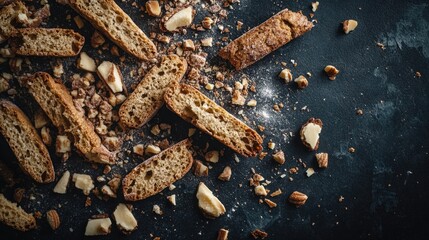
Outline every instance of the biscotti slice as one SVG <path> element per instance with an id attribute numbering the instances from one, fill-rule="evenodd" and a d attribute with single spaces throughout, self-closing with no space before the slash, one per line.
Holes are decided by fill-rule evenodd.
<path id="1" fill-rule="evenodd" d="M 295 12 L 285 9 L 258 26 L 253 28 L 227 45 L 227 46 L 220 50 L 219 55 L 223 58 L 227 60 L 238 70 L 242 69 L 252 64 L 294 39 L 302 35 L 313 27 L 313 24 L 300 12 Z"/>
<path id="2" fill-rule="evenodd" d="M 116 4 L 114 0 L 70 0 L 69 5 L 82 16 L 88 20 L 93 26 L 102 32 L 121 48 L 141 60 L 149 60 L 155 58 L 157 53 L 156 46 L 122 9 Z"/>
<path id="3" fill-rule="evenodd" d="M 262 150 L 262 139 L 258 133 L 236 118 L 196 89 L 188 85 L 175 83 L 165 93 L 164 97 L 167 107 L 184 119 L 218 140 L 238 153 L 246 157 L 255 156 Z"/>
<path id="4" fill-rule="evenodd" d="M 0 100 L 0 131 L 7 141 L 18 160 L 20 166 L 23 171 L 36 181 L 40 183 L 47 183 L 52 182 L 55 178 L 54 168 L 48 151 L 30 120 L 28 118 L 16 105 L 6 100 Z"/>
<path id="5" fill-rule="evenodd" d="M 13 24 L 18 16 L 18 15 L 22 14 L 27 15 L 28 11 L 24 4 L 20 1 L 16 1 L 0 9 L 0 43 L 8 39 L 15 29 L 14 25 Z"/>
<path id="6" fill-rule="evenodd" d="M 82 35 L 70 29 L 52 28 L 20 28 L 13 32 L 9 41 L 12 49 L 17 55 L 32 56 L 47 56 L 60 57 L 77 56 L 84 45 L 85 39 Z"/>
<path id="7" fill-rule="evenodd" d="M 140 127 L 149 121 L 164 104 L 163 96 L 170 83 L 174 81 L 179 82 L 185 73 L 187 68 L 187 64 L 186 60 L 175 55 L 171 55 L 167 56 L 164 56 L 160 65 L 159 66 L 155 66 L 147 73 L 142 81 L 138 85 L 134 91 L 122 105 L 120 108 L 119 113 L 120 120 L 122 125 L 127 127 L 134 128 Z"/>
<path id="8" fill-rule="evenodd" d="M 36 221 L 32 214 L 27 213 L 20 207 L 15 203 L 10 202 L 9 200 L 5 198 L 3 194 L 0 194 L 0 222 L 1 222 L 20 231 L 27 231 L 36 228 Z"/>
<path id="9" fill-rule="evenodd" d="M 184 176 L 190 169 L 193 162 L 193 158 L 189 148 L 191 144 L 189 139 L 186 139 L 168 148 L 156 155 L 148 159 L 134 168 L 122 181 L 123 192 L 125 200 L 132 201 L 142 200 L 158 193 L 170 185 Z"/>
<path id="10" fill-rule="evenodd" d="M 31 94 L 55 126 L 61 130 L 59 131 L 72 135 L 76 149 L 90 161 L 98 163 L 109 164 L 115 163 L 115 153 L 110 152 L 106 147 L 102 145 L 100 137 L 95 133 L 93 125 L 86 119 L 82 112 L 79 112 L 74 105 L 70 94 L 63 84 L 55 81 L 48 73 L 42 72 L 38 72 L 32 76 L 22 80 L 23 84 L 28 88 Z"/>

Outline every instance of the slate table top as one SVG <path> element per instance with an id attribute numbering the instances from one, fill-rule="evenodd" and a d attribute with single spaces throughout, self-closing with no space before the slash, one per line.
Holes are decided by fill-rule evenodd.
<path id="1" fill-rule="evenodd" d="M 193 137 L 195 145 L 204 146 L 207 142 L 211 150 L 226 150 L 219 163 L 211 165 L 208 178 L 197 178 L 191 172 L 175 184 L 177 188 L 133 204 L 133 212 L 139 223 L 138 229 L 130 235 L 123 235 L 114 225 L 110 235 L 93 239 L 151 239 L 157 235 L 162 239 L 215 239 L 219 228 L 230 229 L 230 239 L 251 239 L 249 233 L 256 228 L 266 231 L 271 239 L 421 239 L 429 233 L 428 175 L 429 165 L 429 2 L 422 0 L 392 1 L 378 0 L 368 1 L 322 0 L 314 18 L 318 21 L 313 30 L 276 51 L 250 67 L 234 75 L 237 79 L 244 74 L 256 83 L 257 93 L 250 96 L 258 101 L 257 107 L 234 107 L 226 103 L 225 108 L 240 119 L 246 116 L 252 124 L 266 126 L 264 148 L 270 139 L 287 154 L 286 164 L 279 167 L 270 159 L 271 149 L 265 159 L 239 157 L 236 162 L 235 154 L 209 137 L 199 132 Z M 17 187 L 25 187 L 27 191 L 21 205 L 25 210 L 45 212 L 51 208 L 58 209 L 63 224 L 55 233 L 49 228 L 44 216 L 38 221 L 39 229 L 22 234 L 0 224 L 0 239 L 82 239 L 88 217 L 100 213 L 112 213 L 118 203 L 123 202 L 123 197 L 105 202 L 94 197 L 91 207 L 84 208 L 85 196 L 71 185 L 66 195 L 53 194 L 52 189 L 55 184 L 35 185 L 12 164 L 22 181 Z M 244 23 L 243 30 L 239 31 L 232 27 L 231 38 L 236 38 L 250 27 L 254 27 L 282 9 L 301 10 L 307 15 L 311 12 L 310 1 L 242 0 L 231 12 L 224 25 L 235 26 L 237 19 Z M 330 154 L 329 168 L 323 170 L 318 169 L 313 152 L 307 151 L 299 140 L 299 127 L 310 117 L 320 118 L 324 122 L 319 150 Z M 198 209 L 195 194 L 197 185 L 201 180 L 225 203 L 226 215 L 214 220 L 204 218 Z M 259 202 L 248 183 L 252 168 L 272 182 L 266 187 L 273 191 L 280 188 L 284 194 L 271 199 L 279 205 L 272 209 Z M 139 131 L 149 133 L 151 126 L 162 122 L 172 124 L 171 142 L 177 142 L 187 136 L 189 125 L 163 107 L 157 116 Z M 94 29 L 88 24 L 79 31 L 72 21 L 66 20 L 65 15 L 76 15 L 71 9 L 52 2 L 52 14 L 48 26 L 72 27 L 89 38 Z M 76 155 L 64 163 L 54 157 L 57 178 L 67 169 L 73 172 L 84 172 L 98 177 L 103 169 L 94 170 Z M 298 90 L 293 85 L 287 86 L 277 76 L 282 68 L 281 61 L 286 62 L 296 76 L 310 72 L 309 85 L 305 90 Z M 129 7 L 130 1 L 119 1 L 119 3 L 145 31 L 155 26 L 138 9 Z M 298 209 L 286 203 L 287 196 L 296 189 L 310 196 L 307 203 Z M 144 159 L 131 155 L 123 168 L 115 167 L 113 172 L 126 173 Z M 355 31 L 347 35 L 342 32 L 340 23 L 346 19 L 356 19 L 359 24 Z M 341 72 L 335 81 L 329 81 L 322 70 L 327 64 L 335 65 Z M 27 112 L 31 113 L 30 97 L 24 93 L 13 100 Z M 220 182 L 217 177 L 226 165 L 232 166 L 233 174 L 230 182 Z M 4 139 L 0 139 L 2 160 L 13 162 L 14 158 Z M 64 80 L 73 75 L 75 58 L 63 59 L 66 69 Z M 209 50 L 209 64 L 223 63 L 216 55 L 219 46 Z M 154 137 L 145 137 L 123 145 L 130 150 L 134 144 L 152 142 Z M 43 69 L 52 60 L 42 58 L 33 60 L 36 69 Z M 313 176 L 307 178 L 299 160 L 317 171 Z M 177 206 L 173 207 L 166 201 L 166 195 L 177 194 Z M 161 217 L 151 211 L 154 204 L 159 204 L 164 213 Z M 301 169 L 297 175 L 289 175 L 285 170 L 297 166 Z M 285 106 L 279 114 L 273 110 L 273 105 L 282 102 Z M 8 197 L 12 196 L 13 189 L 1 185 L 1 189 Z M 95 52 L 87 43 L 84 50 L 95 56 Z M 203 34 L 218 36 L 218 31 L 213 30 Z M 106 54 L 97 57 L 119 61 Z M 124 77 L 128 85 L 136 81 L 132 78 Z M 356 109 L 362 109 L 364 114 L 360 116 L 356 114 Z M 351 147 L 356 148 L 354 154 L 347 151 Z M 296 67 L 291 66 L 292 59 L 298 63 Z M 0 71 L 8 71 L 3 63 Z M 380 48 L 377 43 L 384 44 L 385 50 Z M 420 72 L 422 77 L 416 77 L 416 72 Z M 284 173 L 288 175 L 284 178 L 279 177 Z"/>

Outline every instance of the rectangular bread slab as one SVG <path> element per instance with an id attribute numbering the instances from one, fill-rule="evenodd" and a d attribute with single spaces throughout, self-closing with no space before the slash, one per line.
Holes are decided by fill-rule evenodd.
<path id="1" fill-rule="evenodd" d="M 165 93 L 164 97 L 167 107 L 185 120 L 191 123 L 206 133 L 212 136 L 236 152 L 246 157 L 255 156 L 262 150 L 262 139 L 259 134 L 244 123 L 232 115 L 223 108 L 196 89 L 189 85 L 175 83 Z"/>
<path id="2" fill-rule="evenodd" d="M 45 56 L 60 57 L 77 56 L 84 45 L 85 39 L 82 35 L 70 29 L 52 28 L 21 28 L 15 30 L 12 34 L 9 40 L 13 53 L 14 52 L 19 55 L 30 56 Z"/>
<path id="3" fill-rule="evenodd" d="M 0 194 L 0 222 L 1 222 L 11 227 L 20 231 L 28 231 L 32 229 L 36 228 L 36 221 L 32 214 L 27 213 L 20 207 L 15 203 L 10 202 L 9 200 L 5 198 L 3 194 Z"/>
<path id="4" fill-rule="evenodd" d="M 313 27 L 313 24 L 300 12 L 294 12 L 287 9 L 284 9 L 261 24 L 253 28 L 241 36 L 230 43 L 219 51 L 219 56 L 227 60 L 238 70 L 242 69 L 252 64 L 294 39 L 302 35 Z"/>
<path id="5" fill-rule="evenodd" d="M 176 55 L 170 55 L 168 56 L 164 56 L 159 66 L 155 66 L 147 73 L 142 81 L 141 81 L 133 92 L 122 105 L 119 110 L 119 116 L 122 125 L 131 128 L 137 128 L 142 126 L 149 121 L 164 104 L 163 96 L 170 83 L 174 81 L 179 82 L 185 73 L 187 68 L 187 61 L 183 58 L 181 58 Z"/>
<path id="6" fill-rule="evenodd" d="M 116 156 L 113 152 L 108 151 L 106 147 L 102 145 L 100 137 L 95 133 L 93 125 L 86 119 L 84 115 L 75 108 L 72 98 L 69 92 L 63 84 L 55 81 L 48 73 L 43 72 L 39 72 L 30 77 L 23 80 L 23 84 L 28 88 L 30 93 L 39 104 L 40 106 L 55 126 L 64 132 L 73 136 L 74 141 L 74 145 L 80 153 L 84 155 L 89 161 L 105 164 L 114 164 Z"/>
<path id="7" fill-rule="evenodd" d="M 182 178 L 191 168 L 193 161 L 192 153 L 189 150 L 191 143 L 189 139 L 186 139 L 168 148 L 156 155 L 148 159 L 134 168 L 122 181 L 123 192 L 125 200 L 130 201 L 135 201 L 145 199 L 158 193 L 176 181 Z"/>
<path id="8" fill-rule="evenodd" d="M 157 53 L 156 46 L 122 9 L 116 4 L 114 0 L 70 0 L 69 5 L 82 16 L 86 19 L 96 28 L 103 33 L 115 43 L 124 50 L 141 60 L 149 60 L 155 58 Z"/>
<path id="9" fill-rule="evenodd" d="M 37 182 L 42 183 L 48 183 L 54 181 L 55 177 L 54 167 L 47 149 L 28 117 L 13 103 L 6 100 L 0 100 L 0 132 L 5 138 L 18 160 L 20 168 L 33 179 Z"/>

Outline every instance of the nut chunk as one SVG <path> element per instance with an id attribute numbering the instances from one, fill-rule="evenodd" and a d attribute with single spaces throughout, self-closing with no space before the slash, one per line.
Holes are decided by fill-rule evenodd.
<path id="1" fill-rule="evenodd" d="M 256 239 L 264 239 L 269 236 L 268 235 L 266 232 L 265 232 L 259 229 L 257 229 L 251 232 L 252 237 L 254 237 Z"/>
<path id="2" fill-rule="evenodd" d="M 188 26 L 192 23 L 194 15 L 194 11 L 191 5 L 188 7 L 183 9 L 175 13 L 169 17 L 167 16 L 163 27 L 168 31 L 173 32 L 173 31 L 177 31 L 179 28 Z"/>
<path id="3" fill-rule="evenodd" d="M 328 164 L 328 153 L 318 153 L 315 155 L 318 163 L 319 168 L 327 168 Z"/>
<path id="4" fill-rule="evenodd" d="M 73 176 L 73 182 L 75 182 L 75 187 L 82 190 L 85 195 L 89 195 L 90 191 L 94 188 L 93 180 L 92 180 L 91 176 L 90 176 L 86 174 L 80 174 L 74 173 Z"/>
<path id="5" fill-rule="evenodd" d="M 345 20 L 343 23 L 343 29 L 346 34 L 350 33 L 350 32 L 355 30 L 358 25 L 358 22 L 355 20 L 351 19 L 349 20 Z"/>
<path id="6" fill-rule="evenodd" d="M 297 207 L 304 205 L 306 201 L 308 198 L 308 196 L 303 193 L 296 191 L 295 191 L 289 196 L 288 201 L 292 204 L 293 204 Z"/>
<path id="7" fill-rule="evenodd" d="M 321 132 L 323 124 L 321 120 L 319 119 L 311 118 L 301 127 L 300 136 L 301 134 L 301 139 L 303 143 L 308 149 L 313 151 L 318 149 L 319 143 L 319 135 Z"/>
<path id="8" fill-rule="evenodd" d="M 125 204 L 121 203 L 117 206 L 117 207 L 113 214 L 114 218 L 119 229 L 120 229 L 128 233 L 136 229 L 138 225 L 136 220 L 131 211 Z"/>
<path id="9" fill-rule="evenodd" d="M 229 181 L 231 177 L 232 173 L 232 171 L 230 167 L 228 166 L 226 166 L 223 171 L 218 177 L 219 180 L 225 181 Z"/>
<path id="10" fill-rule="evenodd" d="M 324 70 L 328 76 L 331 81 L 335 80 L 337 75 L 338 75 L 339 71 L 336 67 L 331 65 L 327 65 Z"/>
<path id="11" fill-rule="evenodd" d="M 205 216 L 209 218 L 214 218 L 218 217 L 222 215 L 226 212 L 224 205 L 220 202 L 218 198 L 213 195 L 212 191 L 210 191 L 204 183 L 200 182 L 196 196 L 198 200 L 198 205 L 199 207 L 202 211 Z"/>
<path id="12" fill-rule="evenodd" d="M 65 194 L 67 189 L 67 187 L 70 177 L 70 172 L 68 171 L 66 171 L 60 179 L 56 185 L 53 190 L 56 193 Z"/>
<path id="13" fill-rule="evenodd" d="M 228 230 L 222 228 L 222 229 L 219 230 L 217 240 L 228 240 L 228 236 L 229 232 Z"/>
<path id="14" fill-rule="evenodd" d="M 147 11 L 150 16 L 159 17 L 161 14 L 161 9 L 158 1 L 154 1 L 150 0 L 151 1 L 147 1 L 145 6 Z"/>
<path id="15" fill-rule="evenodd" d="M 56 210 L 49 210 L 46 214 L 46 216 L 48 223 L 53 230 L 55 230 L 59 228 L 60 224 L 60 219 L 58 214 Z"/>
<path id="16" fill-rule="evenodd" d="M 110 218 L 106 217 L 106 218 L 93 219 L 89 219 L 87 224 L 85 232 L 85 236 L 90 236 L 105 235 L 109 234 L 111 230 L 111 226 L 112 222 L 111 222 Z"/>
<path id="17" fill-rule="evenodd" d="M 285 156 L 283 151 L 278 151 L 277 153 L 273 154 L 273 160 L 280 164 L 284 164 L 285 160 Z"/>

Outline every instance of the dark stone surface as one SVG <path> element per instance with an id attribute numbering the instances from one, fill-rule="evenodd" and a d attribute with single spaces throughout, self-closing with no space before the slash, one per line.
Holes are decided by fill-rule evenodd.
<path id="1" fill-rule="evenodd" d="M 227 148 L 219 163 L 214 164 L 207 178 L 197 178 L 191 173 L 176 183 L 177 189 L 134 203 L 134 213 L 139 223 L 138 230 L 128 236 L 124 235 L 113 225 L 111 235 L 99 239 L 152 239 L 150 234 L 166 239 L 215 239 L 219 228 L 230 229 L 230 239 L 247 239 L 251 230 L 258 228 L 265 230 L 272 239 L 421 239 L 428 234 L 429 212 L 428 198 L 429 140 L 428 120 L 429 114 L 429 4 L 425 1 L 347 1 L 322 1 L 314 17 L 319 21 L 313 30 L 243 71 L 256 83 L 258 92 L 249 96 L 258 100 L 257 108 L 224 106 L 240 119 L 239 110 L 257 124 L 266 126 L 264 147 L 270 138 L 277 144 L 276 148 L 285 151 L 287 158 L 285 165 L 278 167 L 267 156 L 264 160 L 240 158 L 239 164 L 234 159 L 234 154 Z M 22 180 L 16 187 L 25 187 L 27 191 L 21 206 L 28 211 L 40 211 L 44 213 L 51 208 L 58 209 L 63 225 L 53 233 L 44 217 L 38 221 L 39 229 L 26 233 L 19 233 L 0 225 L 1 239 L 82 239 L 87 220 L 92 215 L 100 213 L 112 213 L 118 203 L 123 202 L 123 197 L 105 202 L 92 197 L 92 207 L 84 208 L 85 196 L 77 189 L 70 185 L 66 195 L 53 194 L 52 190 L 55 184 L 35 185 L 16 168 L 15 160 L 5 141 L 0 139 L 2 160 L 8 163 Z M 241 0 L 241 6 L 235 6 L 227 20 L 234 38 L 243 33 L 247 27 L 255 26 L 284 8 L 303 11 L 307 16 L 310 11 L 310 1 L 252 0 Z M 322 118 L 324 124 L 319 151 L 330 153 L 329 167 L 323 171 L 317 168 L 313 152 L 308 152 L 300 143 L 298 132 L 301 125 L 310 117 Z M 205 219 L 198 210 L 195 194 L 198 181 L 203 181 L 227 207 L 227 214 L 215 220 Z M 251 167 L 273 183 L 266 187 L 273 191 L 279 188 L 285 193 L 272 199 L 279 206 L 271 210 L 264 204 L 259 204 L 247 182 L 251 174 Z M 292 69 L 294 76 L 311 72 L 310 85 L 306 90 L 297 90 L 294 86 L 288 87 L 276 76 L 282 68 L 278 62 L 284 61 L 291 65 L 290 59 L 297 60 L 298 66 Z M 171 140 L 176 142 L 186 137 L 189 125 L 164 108 L 142 131 L 148 133 L 153 124 L 164 122 L 173 124 Z M 95 170 L 76 156 L 63 163 L 52 154 L 58 178 L 67 169 L 74 173 L 90 173 L 94 178 L 102 174 L 102 168 Z M 76 15 L 71 9 L 53 4 L 49 26 L 75 27 L 74 23 L 63 20 L 67 14 Z M 152 20 L 135 8 L 125 7 L 129 3 L 119 2 L 145 31 L 157 28 Z M 298 209 L 286 203 L 287 196 L 296 189 L 309 195 L 307 203 Z M 204 147 L 207 142 L 212 150 L 225 149 L 222 145 L 199 132 L 194 138 L 194 144 Z M 358 20 L 360 26 L 348 36 L 341 33 L 340 22 L 350 18 Z M 28 103 L 30 96 L 20 89 L 15 101 L 31 116 L 33 108 Z M 327 64 L 335 65 L 341 72 L 336 81 L 329 81 L 322 71 Z M 232 167 L 234 173 L 230 182 L 221 182 L 216 178 L 226 164 Z M 125 173 L 143 160 L 132 155 L 124 168 L 114 167 L 113 172 Z M 294 181 L 279 177 L 288 169 L 297 165 L 300 169 L 299 174 L 293 175 Z M 306 177 L 298 159 L 315 168 L 317 173 L 310 178 Z M 63 60 L 67 70 L 64 79 L 68 79 L 75 70 L 73 58 Z M 87 43 L 84 49 L 97 59 L 119 60 L 107 55 L 98 55 Z M 32 59 L 39 69 L 49 68 L 50 59 Z M 137 143 L 154 142 L 151 138 L 137 139 L 123 146 L 127 150 Z M 166 199 L 166 195 L 177 194 L 177 206 L 172 208 Z M 89 23 L 79 31 L 89 38 L 93 30 Z M 283 101 L 285 108 L 279 113 L 273 112 L 272 105 Z M 153 204 L 159 204 L 164 212 L 161 217 L 152 212 Z M 1 189 L 10 200 L 13 190 L 2 183 Z M 211 64 L 220 60 L 214 56 L 218 48 L 214 47 L 209 56 Z M 235 31 L 236 20 L 244 21 L 244 30 Z M 128 59 L 129 68 L 123 68 L 125 73 L 138 65 Z M 128 85 L 137 81 L 124 73 Z M 358 117 L 355 112 L 357 108 L 363 109 L 364 115 Z M 378 48 L 376 42 L 384 43 L 386 50 Z M 415 71 L 421 71 L 422 78 L 415 78 Z M 354 155 L 348 152 L 349 146 L 356 149 Z M 305 105 L 310 111 L 300 111 Z M 235 73 L 237 80 L 243 73 Z M 221 35 L 214 29 L 215 37 Z M 284 137 L 293 132 L 294 137 Z M 28 200 L 31 194 L 36 200 Z M 345 198 L 339 203 L 340 195 Z M 1 72 L 6 68 L 0 65 Z"/>

